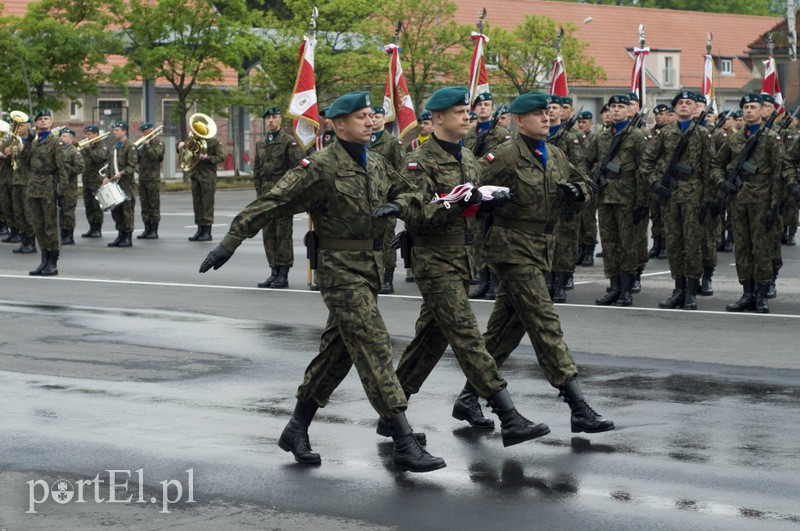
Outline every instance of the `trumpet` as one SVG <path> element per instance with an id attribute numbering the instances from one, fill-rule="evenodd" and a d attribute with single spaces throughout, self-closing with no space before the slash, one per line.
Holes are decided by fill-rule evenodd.
<path id="1" fill-rule="evenodd" d="M 210 116 L 201 113 L 197 113 L 190 116 L 189 120 L 190 128 L 190 133 L 180 153 L 180 166 L 182 171 L 187 172 L 192 170 L 197 166 L 200 161 L 200 156 L 206 153 L 207 149 L 207 144 L 206 140 L 212 138 L 216 135 L 217 129 L 216 124 Z"/>
<path id="2" fill-rule="evenodd" d="M 22 139 L 19 134 L 19 129 L 21 128 L 21 124 L 29 121 L 29 116 L 25 113 L 21 111 L 11 111 L 9 114 L 13 122 L 14 122 L 10 133 L 15 139 L 11 149 L 12 150 L 11 155 L 12 166 L 13 170 L 18 170 L 20 165 L 18 157 L 22 147 Z"/>
<path id="3" fill-rule="evenodd" d="M 87 138 L 82 140 L 77 143 L 76 149 L 79 151 L 97 142 L 105 140 L 110 134 L 110 131 L 103 134 L 93 138 Z"/>
<path id="4" fill-rule="evenodd" d="M 134 142 L 134 146 L 139 150 L 144 144 L 144 143 L 158 136 L 163 134 L 163 124 L 154 129 L 149 133 L 143 136 Z"/>

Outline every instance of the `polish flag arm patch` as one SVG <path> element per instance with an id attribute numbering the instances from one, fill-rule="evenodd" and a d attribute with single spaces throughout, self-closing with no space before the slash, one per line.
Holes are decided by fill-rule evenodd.
<path id="1" fill-rule="evenodd" d="M 303 158 L 299 163 L 301 167 L 308 168 L 311 163 L 311 161 L 307 158 Z"/>
<path id="2" fill-rule="evenodd" d="M 414 162 L 409 162 L 407 165 L 407 170 L 412 171 L 417 171 L 418 169 L 418 163 Z"/>
<path id="3" fill-rule="evenodd" d="M 495 160 L 495 156 L 490 151 L 485 157 L 489 162 L 493 162 Z"/>

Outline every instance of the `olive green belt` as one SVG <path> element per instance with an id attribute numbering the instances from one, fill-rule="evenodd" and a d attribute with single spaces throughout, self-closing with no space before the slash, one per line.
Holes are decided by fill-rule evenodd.
<path id="1" fill-rule="evenodd" d="M 512 219 L 499 217 L 495 215 L 494 218 L 493 225 L 503 228 L 521 231 L 531 233 L 553 234 L 555 227 L 554 223 L 550 225 L 543 223 Z"/>
<path id="2" fill-rule="evenodd" d="M 350 239 L 328 238 L 319 238 L 319 249 L 323 250 L 346 251 L 365 251 L 382 250 L 383 246 L 383 238 L 371 239 Z"/>

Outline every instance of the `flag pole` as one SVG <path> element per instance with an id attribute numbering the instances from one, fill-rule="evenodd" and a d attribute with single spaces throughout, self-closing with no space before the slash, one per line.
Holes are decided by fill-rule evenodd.
<path id="1" fill-rule="evenodd" d="M 317 28 L 318 9 L 315 5 L 312 11 L 312 15 L 310 20 L 308 29 L 312 39 L 316 40 Z M 307 262 L 307 287 L 310 289 L 313 283 L 313 273 L 311 267 L 311 262 L 310 258 Z M 313 230 L 313 222 L 309 213 L 307 219 L 307 225 L 309 233 Z"/>

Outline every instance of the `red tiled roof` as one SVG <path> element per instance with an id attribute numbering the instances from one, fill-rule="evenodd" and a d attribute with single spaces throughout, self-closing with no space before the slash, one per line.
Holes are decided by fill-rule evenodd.
<path id="1" fill-rule="evenodd" d="M 639 45 L 638 25 L 644 24 L 646 45 L 652 49 L 680 49 L 680 81 L 682 87 L 699 88 L 702 80 L 704 58 L 708 31 L 713 33 L 712 55 L 732 58 L 745 57 L 748 43 L 781 22 L 780 18 L 605 5 L 533 0 L 453 0 L 459 6 L 455 16 L 458 23 L 474 25 L 477 21 L 477 12 L 485 6 L 488 12 L 486 22 L 512 31 L 528 15 L 542 15 L 563 23 L 573 23 L 577 29 L 576 37 L 590 44 L 585 53 L 595 58 L 596 63 L 604 68 L 607 79 L 599 81 L 596 85 L 606 87 L 624 87 L 629 85 L 633 60 L 627 50 Z M 716 81 L 717 88 L 740 88 L 752 79 L 751 73 L 742 61 L 733 60 L 733 76 L 719 76 Z M 592 17 L 592 22 L 583 24 L 588 17 Z M 569 78 L 569 63 L 566 67 Z"/>

